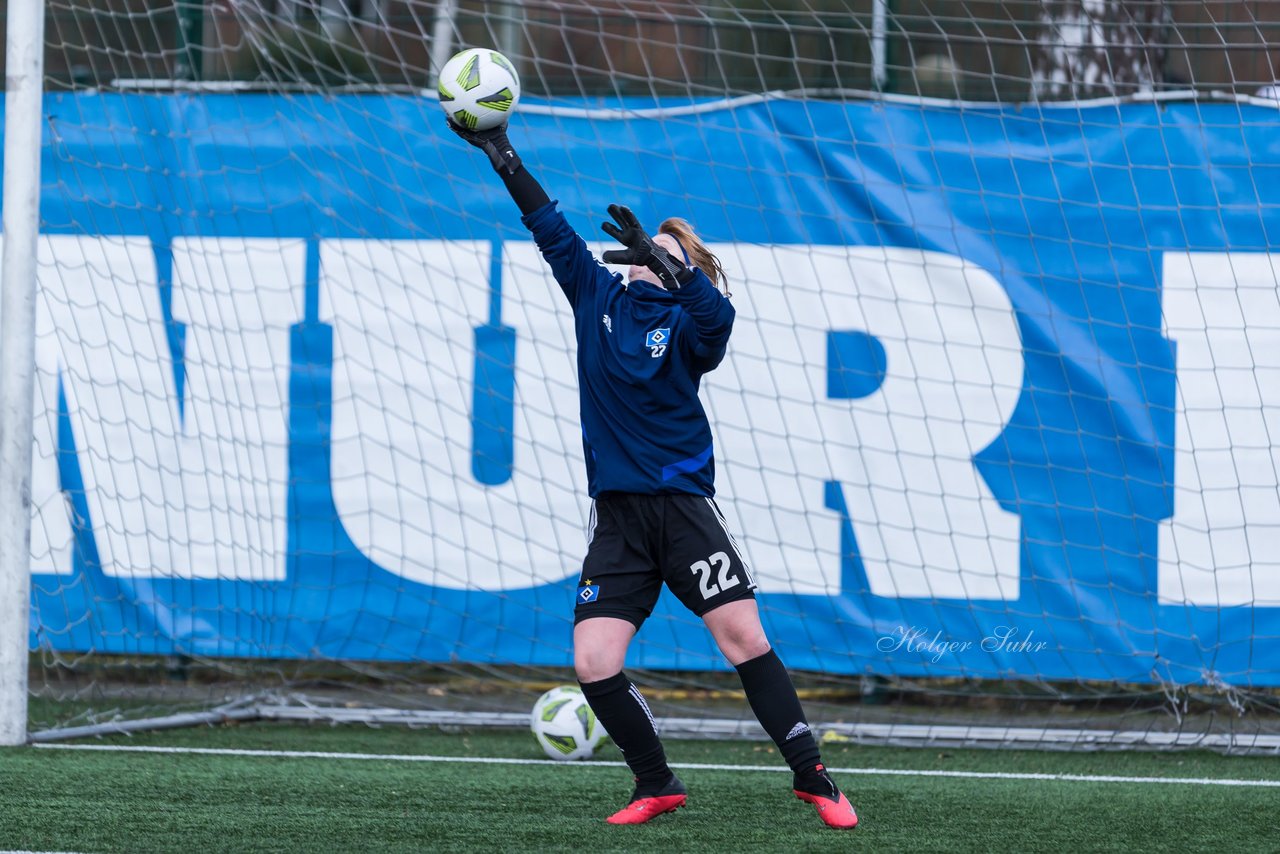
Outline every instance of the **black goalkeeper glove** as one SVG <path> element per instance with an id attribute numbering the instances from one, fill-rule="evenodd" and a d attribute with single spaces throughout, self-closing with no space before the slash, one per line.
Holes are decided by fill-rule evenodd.
<path id="1" fill-rule="evenodd" d="M 600 227 L 608 235 L 624 245 L 626 249 L 610 250 L 603 253 L 602 258 L 606 263 L 645 266 L 654 273 L 668 290 L 676 290 L 693 279 L 694 272 L 648 236 L 631 210 L 627 206 L 609 205 L 608 212 L 618 224 L 606 222 Z"/>
<path id="2" fill-rule="evenodd" d="M 522 165 L 521 158 L 514 150 L 507 136 L 507 126 L 505 122 L 497 127 L 486 130 L 470 130 L 454 122 L 452 118 L 447 118 L 447 122 L 451 130 L 463 140 L 485 152 L 489 158 L 495 171 L 500 173 L 505 171 L 509 175 L 513 175 Z"/>

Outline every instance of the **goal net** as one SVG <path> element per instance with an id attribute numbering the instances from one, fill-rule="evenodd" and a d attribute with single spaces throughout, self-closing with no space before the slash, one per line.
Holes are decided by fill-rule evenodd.
<path id="1" fill-rule="evenodd" d="M 687 217 L 724 262 L 738 316 L 727 359 L 701 388 L 716 440 L 718 499 L 755 572 L 765 627 L 826 738 L 927 743 L 1256 747 L 1276 744 L 1280 657 L 1280 391 L 1278 278 L 1280 127 L 1261 26 L 1230 33 L 1197 3 L 968 3 L 915 0 L 746 0 L 716 4 L 441 0 L 246 0 L 224 4 L 48 0 L 32 517 L 31 729 L 35 738 L 226 717 L 513 724 L 546 687 L 570 681 L 572 618 L 588 513 L 571 314 L 488 162 L 449 133 L 434 95 L 433 71 L 462 46 L 495 47 L 516 64 L 524 90 L 510 133 L 526 164 L 594 248 L 609 203 L 629 204 L 651 228 L 666 215 Z M 675 733 L 754 734 L 734 677 L 701 624 L 666 594 L 633 645 L 627 666 Z"/>

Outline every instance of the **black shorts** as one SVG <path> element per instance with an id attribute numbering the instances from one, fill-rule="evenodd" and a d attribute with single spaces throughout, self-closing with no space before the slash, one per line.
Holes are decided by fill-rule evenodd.
<path id="1" fill-rule="evenodd" d="M 754 597 L 755 581 L 717 506 L 710 497 L 690 494 L 667 494 L 657 495 L 604 493 L 593 503 L 589 534 L 589 545 L 577 590 L 574 624 L 588 618 L 604 616 L 625 619 L 639 628 L 657 603 L 663 581 L 688 609 L 700 617 L 725 603 Z"/>

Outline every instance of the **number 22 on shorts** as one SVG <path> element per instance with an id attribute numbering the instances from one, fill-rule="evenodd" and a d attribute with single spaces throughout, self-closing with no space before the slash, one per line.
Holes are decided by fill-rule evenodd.
<path id="1" fill-rule="evenodd" d="M 731 560 L 725 552 L 721 551 L 713 554 L 706 560 L 699 560 L 690 565 L 690 570 L 698 576 L 700 591 L 704 599 L 709 599 L 723 591 L 731 588 L 740 583 L 740 577 L 735 573 L 730 572 Z"/>

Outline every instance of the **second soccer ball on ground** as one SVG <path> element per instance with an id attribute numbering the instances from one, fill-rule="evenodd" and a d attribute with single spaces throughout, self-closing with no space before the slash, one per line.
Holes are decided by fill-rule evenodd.
<path id="1" fill-rule="evenodd" d="M 575 686 L 559 686 L 544 693 L 534 705 L 531 716 L 531 729 L 537 741 L 550 758 L 560 760 L 573 760 L 590 758 L 596 750 L 608 737 L 603 727 L 596 718 L 580 689 Z"/>

